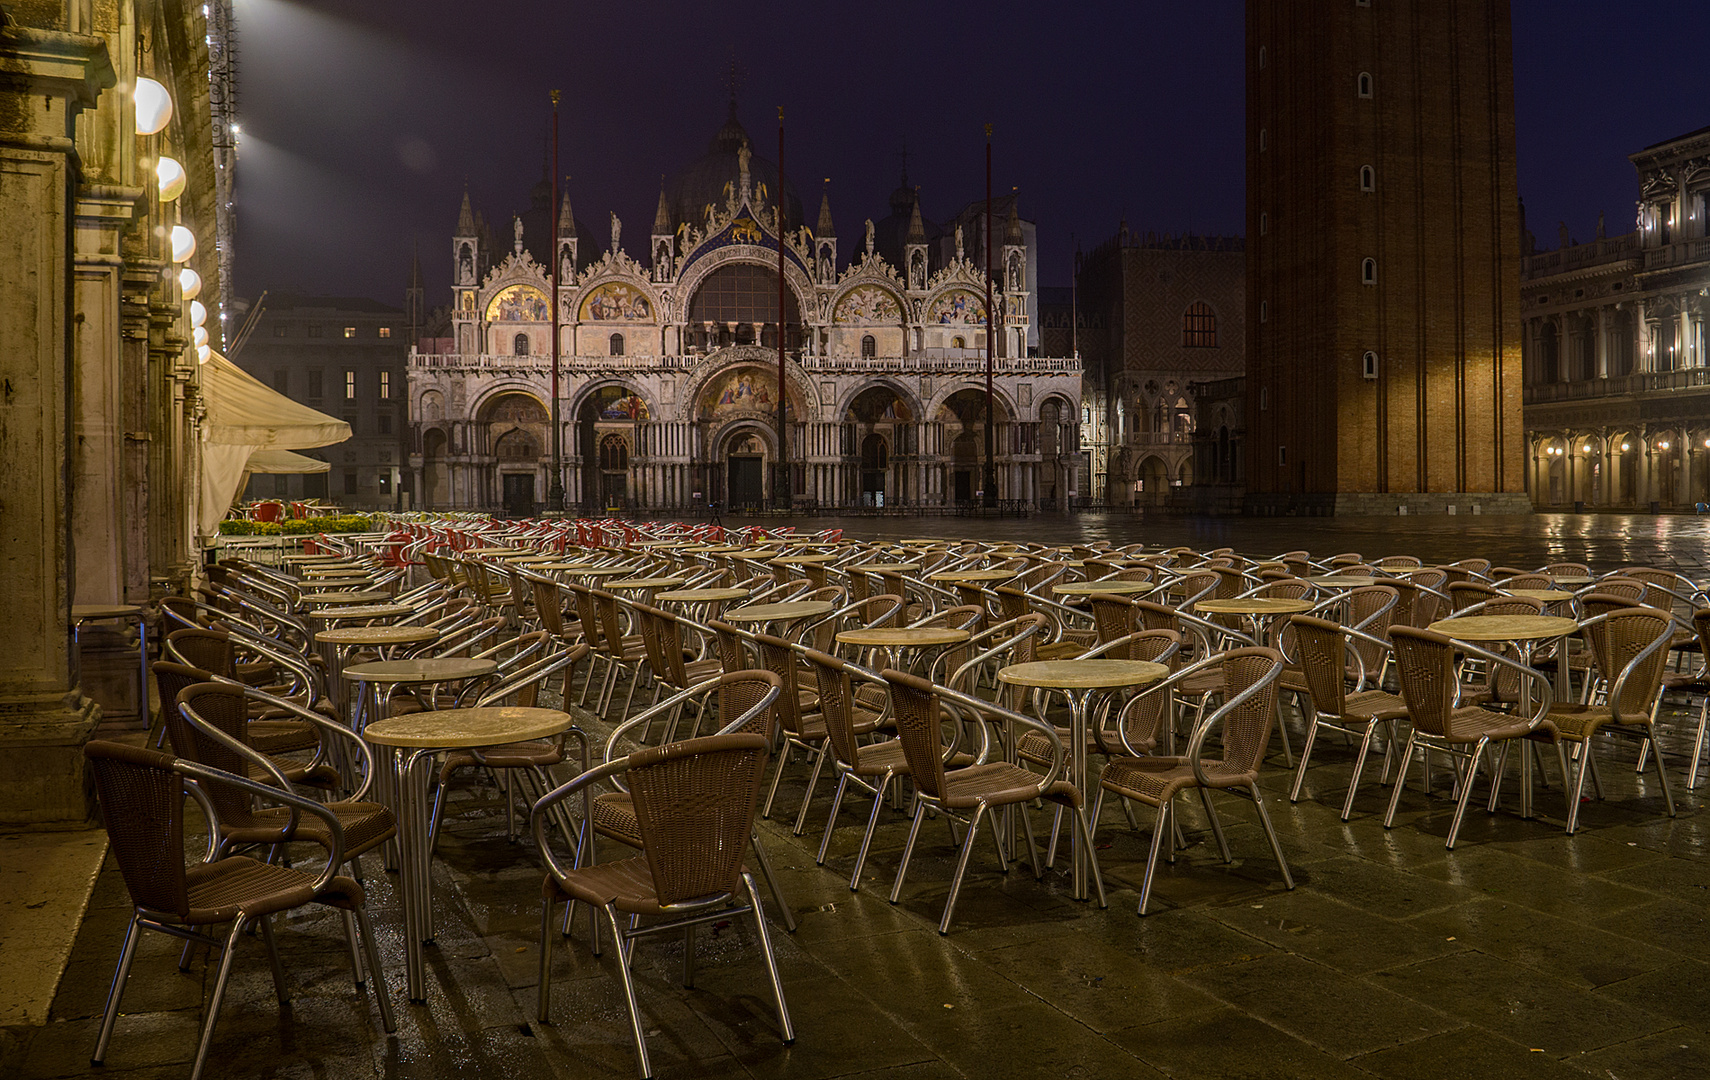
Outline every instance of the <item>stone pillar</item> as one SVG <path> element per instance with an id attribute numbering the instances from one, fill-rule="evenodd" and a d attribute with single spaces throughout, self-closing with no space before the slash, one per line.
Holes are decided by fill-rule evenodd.
<path id="1" fill-rule="evenodd" d="M 1607 306 L 1599 306 L 1596 310 L 1596 332 L 1594 348 L 1594 377 L 1601 379 L 1608 377 L 1608 345 Z"/>
<path id="2" fill-rule="evenodd" d="M 75 396 L 77 323 L 73 286 L 74 214 L 71 193 L 81 181 L 73 140 L 79 111 L 93 107 L 101 90 L 115 82 L 104 44 L 94 37 L 8 25 L 0 36 L 0 64 L 7 76 L 0 88 L 0 108 L 8 118 L 0 139 L 0 279 L 7 283 L 0 293 L 0 378 L 4 385 L 6 467 L 0 470 L 0 504 L 6 512 L 0 582 L 8 613 L 7 647 L 0 651 L 0 823 L 84 823 L 93 809 L 82 753 L 99 712 L 81 690 L 69 614 L 77 575 L 71 482 L 79 402 Z M 118 589 L 119 575 L 105 568 L 102 589 Z M 116 302 L 110 331 L 117 339 Z"/>

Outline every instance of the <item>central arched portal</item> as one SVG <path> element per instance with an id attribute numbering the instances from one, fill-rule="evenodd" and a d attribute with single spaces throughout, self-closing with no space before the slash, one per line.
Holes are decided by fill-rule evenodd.
<path id="1" fill-rule="evenodd" d="M 905 502 L 910 498 L 905 461 L 918 454 L 916 421 L 906 401 L 892 387 L 880 384 L 868 387 L 853 399 L 844 414 L 844 455 L 859 485 L 856 494 L 859 505 L 881 507 Z"/>
<path id="2" fill-rule="evenodd" d="M 957 392 L 945 400 L 938 410 L 935 419 L 942 427 L 944 439 L 950 449 L 948 494 L 954 503 L 967 504 L 986 494 L 998 498 L 1002 490 L 984 493 L 985 444 L 988 421 L 987 398 L 983 391 L 969 388 Z M 998 402 L 997 426 L 993 430 L 994 455 L 1002 456 L 1006 425 L 1002 402 Z"/>
<path id="3" fill-rule="evenodd" d="M 631 501 L 630 463 L 638 441 L 639 428 L 650 420 L 647 404 L 633 388 L 619 384 L 603 386 L 588 396 L 576 411 L 575 432 L 582 476 L 581 499 L 583 506 L 595 509 L 627 508 Z"/>

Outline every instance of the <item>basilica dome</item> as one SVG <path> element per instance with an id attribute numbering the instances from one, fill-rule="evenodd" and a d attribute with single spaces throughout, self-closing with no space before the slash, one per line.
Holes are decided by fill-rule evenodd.
<path id="1" fill-rule="evenodd" d="M 752 156 L 749 163 L 751 183 L 765 185 L 768 193 L 766 204 L 769 208 L 776 202 L 778 169 L 776 161 L 762 155 L 737 118 L 736 103 L 732 99 L 726 120 L 709 143 L 705 155 L 666 180 L 665 195 L 673 230 L 685 222 L 699 226 L 705 223 L 707 205 L 711 204 L 722 212 L 727 199 L 726 186 L 734 189 L 740 175 L 739 150 L 747 142 Z M 799 227 L 803 221 L 801 203 L 791 178 L 786 173 L 783 202 L 786 228 Z"/>

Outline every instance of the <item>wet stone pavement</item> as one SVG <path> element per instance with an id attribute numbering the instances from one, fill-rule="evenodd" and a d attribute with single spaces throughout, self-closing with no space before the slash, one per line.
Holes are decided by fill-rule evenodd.
<path id="1" fill-rule="evenodd" d="M 950 936 L 935 932 L 955 858 L 947 828 L 928 822 L 898 906 L 886 901 L 908 822 L 893 810 L 882 819 L 859 894 L 847 889 L 866 808 L 848 798 L 824 868 L 813 864 L 831 793 L 823 780 L 804 836 L 790 835 L 808 771 L 799 759 L 788 767 L 773 818 L 761 828 L 800 927 L 788 935 L 772 913 L 773 937 L 798 1039 L 782 1046 L 752 932 L 738 923 L 698 935 L 695 989 L 681 987 L 681 940 L 644 940 L 634 966 L 658 1077 L 1122 1077 L 1669 1078 L 1710 1075 L 1710 821 L 1701 794 L 1685 791 L 1684 762 L 1694 714 L 1671 714 L 1664 748 L 1680 816 L 1667 819 L 1654 776 L 1618 750 L 1602 758 L 1607 799 L 1584 806 L 1578 836 L 1564 836 L 1562 794 L 1552 760 L 1534 821 L 1518 819 L 1512 767 L 1501 813 L 1470 809 L 1455 852 L 1442 847 L 1452 811 L 1444 770 L 1428 796 L 1413 782 L 1390 831 L 1380 824 L 1389 790 L 1366 779 L 1349 823 L 1338 820 L 1353 753 L 1339 737 L 1320 739 L 1301 802 L 1287 801 L 1290 775 L 1274 738 L 1263 787 L 1298 887 L 1285 891 L 1250 805 L 1232 798 L 1219 803 L 1235 862 L 1221 863 L 1196 803 L 1182 804 L 1188 849 L 1159 869 L 1149 916 L 1134 913 L 1148 836 L 1108 805 L 1098 839 L 1111 907 L 1072 901 L 1063 862 L 1037 882 L 1023 864 L 1000 874 L 989 841 L 976 847 Z M 634 1057 L 612 950 L 591 957 L 582 914 L 572 940 L 556 942 L 551 1024 L 535 1022 L 540 871 L 530 843 L 508 842 L 496 791 L 476 784 L 456 789 L 433 873 L 439 937 L 428 949 L 428 1004 L 406 1004 L 396 881 L 368 859 L 368 901 L 400 1020 L 396 1035 L 383 1035 L 371 997 L 353 988 L 338 920 L 313 908 L 280 921 L 278 937 L 293 1001 L 278 1006 L 259 938 L 244 941 L 216 1032 L 208 1077 L 634 1077 Z M 129 908 L 121 879 L 108 859 L 45 1027 L 0 1030 L 0 1077 L 185 1077 L 214 971 L 201 955 L 180 975 L 176 941 L 145 936 L 104 1069 L 87 1063 Z M 1524 536 L 1331 531 L 1343 543 L 1267 525 L 1224 541 L 1240 549 L 1434 553 L 1427 542 L 1532 566 L 1594 543 L 1598 570 L 1629 561 L 1696 566 L 1705 525 L 1692 518 L 1631 519 L 1663 532 L 1638 538 L 1609 517 L 1569 526 L 1541 516 Z M 1007 522 L 1008 535 L 1046 536 L 1043 524 Z M 998 523 L 945 521 L 962 536 Z M 851 534 L 874 535 L 884 523 L 848 522 Z M 1304 726 L 1290 713 L 1295 748 Z"/>

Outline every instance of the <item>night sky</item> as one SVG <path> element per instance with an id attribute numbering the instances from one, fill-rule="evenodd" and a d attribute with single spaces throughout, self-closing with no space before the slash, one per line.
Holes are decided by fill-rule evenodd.
<path id="1" fill-rule="evenodd" d="M 1073 4 L 759 0 L 744 4 L 651 0 L 598 4 L 504 0 L 236 0 L 239 39 L 238 294 L 287 289 L 400 303 L 413 244 L 420 247 L 430 306 L 448 301 L 449 239 L 464 184 L 501 235 L 543 173 L 552 88 L 562 88 L 560 165 L 578 218 L 604 238 L 612 210 L 624 221 L 624 249 L 643 261 L 661 178 L 699 157 L 724 116 L 731 59 L 743 70 L 739 115 L 763 158 L 776 155 L 776 106 L 786 108 L 786 171 L 813 216 L 826 177 L 844 259 L 858 246 L 863 218 L 883 218 L 908 150 L 907 169 L 929 219 L 945 220 L 984 192 L 984 123 L 994 124 L 994 191 L 1019 188 L 1023 215 L 1038 222 L 1043 285 L 1068 284 L 1073 249 L 1107 240 L 1125 217 L 1133 230 L 1238 234 L 1244 229 L 1243 5 L 1236 0 Z M 1580 241 L 1592 238 L 1601 211 L 1611 235 L 1631 230 L 1637 188 L 1627 154 L 1710 123 L 1697 44 L 1710 39 L 1710 5 L 1701 0 L 1513 0 L 1520 192 L 1541 247 L 1555 247 L 1559 221 Z"/>

